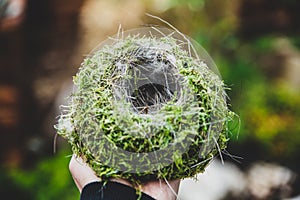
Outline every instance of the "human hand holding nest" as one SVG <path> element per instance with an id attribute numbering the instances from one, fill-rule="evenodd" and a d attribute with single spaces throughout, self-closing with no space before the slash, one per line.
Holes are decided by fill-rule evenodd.
<path id="1" fill-rule="evenodd" d="M 158 180 L 145 183 L 140 186 L 141 191 L 155 199 L 165 200 L 169 200 L 176 199 L 180 183 L 180 180 L 164 181 L 166 180 Z M 95 182 L 99 182 L 102 180 L 96 176 L 95 172 L 85 163 L 82 158 L 73 155 L 70 161 L 69 165 L 69 169 L 76 185 L 79 191 L 82 192 L 83 188 L 89 184 Z M 129 181 L 122 179 L 113 178 L 111 181 L 126 185 L 130 187 L 134 187 Z M 117 193 L 120 191 L 114 191 Z M 101 198 L 100 196 L 99 194 L 99 198 Z"/>

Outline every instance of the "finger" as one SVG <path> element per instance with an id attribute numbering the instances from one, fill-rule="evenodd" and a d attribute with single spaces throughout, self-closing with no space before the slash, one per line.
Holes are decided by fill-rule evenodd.
<path id="1" fill-rule="evenodd" d="M 69 169 L 76 185 L 80 192 L 82 191 L 83 187 L 89 183 L 97 181 L 100 181 L 100 179 L 96 176 L 94 171 L 79 157 L 77 157 L 74 155 L 73 155 L 69 164 Z"/>

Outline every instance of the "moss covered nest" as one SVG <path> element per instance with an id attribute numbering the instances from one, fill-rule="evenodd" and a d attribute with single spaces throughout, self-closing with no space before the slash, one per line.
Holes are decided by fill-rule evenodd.
<path id="1" fill-rule="evenodd" d="M 69 141 L 75 154 L 83 158 L 103 181 L 112 178 L 123 178 L 136 183 L 154 179 L 179 179 L 193 176 L 198 173 L 203 171 L 213 157 L 225 149 L 228 138 L 228 122 L 232 119 L 233 113 L 228 109 L 224 83 L 217 74 L 217 70 L 203 49 L 179 32 L 163 28 L 149 27 L 126 32 L 120 32 L 115 36 L 105 41 L 84 60 L 78 72 L 74 78 L 74 90 L 69 99 L 68 105 L 62 106 L 62 113 L 56 126 L 57 133 Z"/>

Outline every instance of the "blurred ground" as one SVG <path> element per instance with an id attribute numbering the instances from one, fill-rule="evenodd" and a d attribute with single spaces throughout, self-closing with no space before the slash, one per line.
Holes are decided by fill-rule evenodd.
<path id="1" fill-rule="evenodd" d="M 146 12 L 159 16 L 176 26 L 181 31 L 196 39 L 211 55 L 217 64 L 226 84 L 233 88 L 228 93 L 231 99 L 232 109 L 240 115 L 241 124 L 239 135 L 233 135 L 228 151 L 243 158 L 240 163 L 220 165 L 213 162 L 207 173 L 221 176 L 222 170 L 229 169 L 223 179 L 228 181 L 219 186 L 220 191 L 225 186 L 237 181 L 240 185 L 232 184 L 233 191 L 226 195 L 234 194 L 230 199 L 275 199 L 290 198 L 299 195 L 300 187 L 299 172 L 300 166 L 300 75 L 300 31 L 299 16 L 300 2 L 296 0 L 254 0 L 227 0 L 223 1 L 213 0 L 152 0 L 148 1 L 126 0 L 42 0 L 0 0 L 0 131 L 1 135 L 0 146 L 0 167 L 0 183 L 7 186 L 0 189 L 2 196 L 11 191 L 17 191 L 15 199 L 26 196 L 30 199 L 51 199 L 61 197 L 62 191 L 70 189 L 75 192 L 67 170 L 58 169 L 54 166 L 66 167 L 68 160 L 61 154 L 53 155 L 53 147 L 55 118 L 58 114 L 58 105 L 64 101 L 64 97 L 70 90 L 70 83 L 82 60 L 95 47 L 110 35 L 116 33 L 120 24 L 125 30 L 147 24 L 163 24 L 146 16 Z M 269 172 L 282 171 L 290 177 L 289 181 L 284 182 L 285 178 L 280 178 L 281 182 L 278 187 L 285 196 L 280 197 L 277 189 L 271 190 L 269 196 L 249 196 L 249 177 L 256 174 L 254 180 L 269 180 L 260 174 L 263 170 L 264 175 L 275 176 Z M 65 177 L 64 184 L 55 189 L 56 178 L 45 181 L 53 189 L 53 193 L 47 193 L 42 187 L 39 198 L 35 194 L 40 187 L 41 176 Z M 199 185 L 190 186 L 184 185 L 186 191 L 191 187 L 207 188 L 207 192 L 218 186 L 217 178 L 203 178 L 199 175 Z M 58 150 L 67 148 L 66 144 L 59 138 Z M 226 162 L 234 160 L 228 156 L 224 155 Z M 201 179 L 212 181 L 205 186 Z M 225 199 L 226 194 L 223 197 L 215 195 L 215 199 Z M 234 191 L 241 192 L 236 197 Z M 268 188 L 263 184 L 259 188 Z M 262 170 L 255 171 L 257 166 Z M 234 123 L 233 128 L 238 127 Z M 37 187 L 34 191 L 31 187 Z"/>
<path id="2" fill-rule="evenodd" d="M 291 195 L 291 184 L 295 178 L 295 174 L 288 168 L 272 163 L 257 162 L 252 164 L 248 170 L 244 172 L 239 169 L 236 165 L 229 162 L 223 164 L 218 160 L 214 160 L 203 174 L 199 174 L 196 181 L 192 179 L 187 179 L 182 181 L 179 193 L 179 198 L 185 200 L 192 200 L 196 197 L 201 197 L 201 199 L 208 199 L 212 200 L 223 199 L 285 199 Z"/>

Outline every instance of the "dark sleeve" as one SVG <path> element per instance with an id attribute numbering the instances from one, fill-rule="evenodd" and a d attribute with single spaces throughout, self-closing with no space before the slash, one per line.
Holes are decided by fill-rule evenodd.
<path id="1" fill-rule="evenodd" d="M 80 200 L 134 200 L 138 199 L 138 195 L 136 194 L 136 190 L 133 188 L 123 184 L 115 182 L 107 182 L 104 186 L 103 182 L 94 182 L 87 184 L 83 189 L 80 198 Z M 155 200 L 155 199 L 144 193 L 142 193 L 142 197 L 141 200 Z"/>

